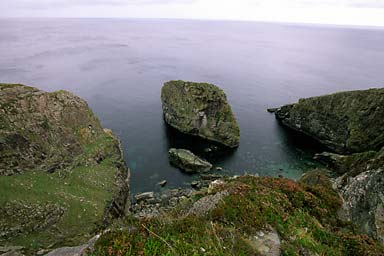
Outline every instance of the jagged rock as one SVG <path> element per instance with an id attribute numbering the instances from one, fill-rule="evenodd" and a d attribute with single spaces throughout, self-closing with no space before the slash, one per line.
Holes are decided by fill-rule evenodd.
<path id="1" fill-rule="evenodd" d="M 363 232 L 377 239 L 384 245 L 384 148 L 378 152 L 373 152 L 357 153 L 352 155 L 339 157 L 340 161 L 336 164 L 344 169 L 350 170 L 338 178 L 334 182 L 334 188 L 338 189 L 343 199 L 343 206 L 340 212 L 340 217 L 346 220 L 354 222 L 360 229 Z"/>
<path id="2" fill-rule="evenodd" d="M 300 99 L 298 103 L 283 106 L 276 111 L 275 116 L 285 125 L 293 129 L 306 134 L 317 140 L 335 152 L 343 154 L 353 153 L 380 149 L 384 144 L 384 88 L 355 91 L 343 92 L 317 97 Z"/>
<path id="3" fill-rule="evenodd" d="M 215 85 L 206 83 L 198 83 L 179 81 L 170 81 L 164 84 L 161 94 L 162 105 L 165 121 L 171 126 L 184 133 L 198 136 L 208 140 L 216 142 L 232 148 L 239 146 L 240 132 L 237 122 L 227 101 L 225 93 Z"/>
<path id="4" fill-rule="evenodd" d="M 85 244 L 79 246 L 73 247 L 64 247 L 56 249 L 45 255 L 47 256 L 84 256 L 89 254 L 94 248 L 95 243 L 96 243 L 100 236 L 101 235 L 97 235 L 94 237 Z"/>
<path id="5" fill-rule="evenodd" d="M 342 211 L 340 212 L 340 216 L 347 220 L 351 221 L 358 225 L 361 231 L 379 240 L 384 246 L 384 169 L 382 169 L 365 171 L 354 177 L 349 179 L 348 183 L 339 190 L 344 200 Z M 336 180 L 337 185 L 341 180 Z"/>
<path id="6" fill-rule="evenodd" d="M 212 164 L 204 160 L 203 160 L 192 153 L 191 151 L 183 149 L 177 149 L 173 148 L 169 150 L 169 155 L 170 163 L 176 167 L 179 168 L 187 173 L 205 172 L 210 170 L 212 168 Z"/>
<path id="7" fill-rule="evenodd" d="M 138 202 L 146 200 L 150 200 L 154 199 L 154 192 L 143 192 L 145 193 L 140 193 L 135 195 L 135 198 L 137 201 Z"/>
<path id="8" fill-rule="evenodd" d="M 135 217 L 140 218 L 152 218 L 159 215 L 163 212 L 167 211 L 174 208 L 177 204 L 186 199 L 191 197 L 196 191 L 189 189 L 167 189 L 169 190 L 164 190 L 158 193 L 154 193 L 154 197 L 149 200 L 145 200 L 138 202 L 132 206 L 132 212 Z"/>

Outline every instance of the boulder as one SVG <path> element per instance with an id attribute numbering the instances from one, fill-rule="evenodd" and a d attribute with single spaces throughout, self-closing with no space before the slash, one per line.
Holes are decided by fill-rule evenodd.
<path id="1" fill-rule="evenodd" d="M 179 149 L 171 148 L 169 151 L 169 155 L 170 163 L 174 166 L 188 173 L 206 172 L 210 170 L 212 168 L 212 164 L 200 158 L 192 153 L 191 151 L 183 149 Z"/>
<path id="2" fill-rule="evenodd" d="M 276 230 L 272 227 L 268 225 L 267 225 L 266 229 L 260 231 L 256 233 L 256 235 L 246 240 L 253 249 L 259 254 L 256 255 L 267 256 L 280 256 L 281 254 L 281 241 L 279 236 Z"/>
<path id="3" fill-rule="evenodd" d="M 307 134 L 337 153 L 346 154 L 380 149 L 384 144 L 384 88 L 355 91 L 351 91 L 343 92 L 317 97 L 302 99 L 297 103 L 283 106 L 275 112 L 276 117 L 285 125 L 300 132 Z"/>
<path id="4" fill-rule="evenodd" d="M 137 202 L 148 200 L 153 200 L 154 198 L 154 192 L 143 192 L 145 193 L 140 193 L 135 195 L 135 200 L 136 198 Z"/>
<path id="5" fill-rule="evenodd" d="M 184 133 L 201 137 L 210 141 L 216 142 L 231 148 L 239 146 L 240 134 L 239 127 L 223 90 L 212 84 L 204 83 L 199 83 L 179 81 L 170 81 L 164 84 L 161 93 L 162 107 L 165 120 L 169 125 Z"/>

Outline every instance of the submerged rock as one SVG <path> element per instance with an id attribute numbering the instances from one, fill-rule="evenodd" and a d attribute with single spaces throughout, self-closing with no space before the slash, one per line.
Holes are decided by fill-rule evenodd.
<path id="1" fill-rule="evenodd" d="M 192 153 L 191 151 L 183 149 L 177 149 L 173 148 L 169 150 L 169 157 L 171 164 L 178 168 L 179 168 L 187 173 L 207 172 L 208 171 L 212 168 L 212 164 L 200 158 Z"/>
<path id="2" fill-rule="evenodd" d="M 171 81 L 164 84 L 161 94 L 162 105 L 165 121 L 171 126 L 184 133 L 201 137 L 205 139 L 219 143 L 232 148 L 239 146 L 240 134 L 237 122 L 227 101 L 225 93 L 215 85 L 206 83 L 198 83 L 179 81 Z"/>
<path id="3" fill-rule="evenodd" d="M 371 89 L 367 90 L 343 92 L 317 97 L 302 99 L 297 103 L 283 106 L 276 111 L 275 116 L 285 125 L 300 132 L 304 133 L 314 138 L 335 152 L 343 154 L 361 152 L 369 150 L 377 150 L 384 145 L 384 88 L 380 89 Z"/>
<path id="4" fill-rule="evenodd" d="M 167 184 L 167 180 L 163 180 L 157 183 L 157 184 L 162 187 L 163 187 Z"/>

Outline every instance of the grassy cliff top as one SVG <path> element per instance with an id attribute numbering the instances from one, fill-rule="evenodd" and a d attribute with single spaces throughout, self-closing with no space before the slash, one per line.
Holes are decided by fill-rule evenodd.
<path id="1" fill-rule="evenodd" d="M 330 181 L 320 172 L 313 172 L 308 174 L 298 183 L 288 179 L 279 178 L 244 176 L 234 179 L 229 179 L 197 194 L 194 198 L 185 200 L 177 208 L 158 217 L 140 220 L 131 218 L 126 219 L 124 225 L 119 224 L 119 228 L 105 233 L 97 243 L 94 255 L 226 255 L 261 255 L 259 243 L 263 236 L 275 232 L 280 240 L 280 248 L 282 255 L 346 255 L 381 255 L 383 248 L 378 243 L 364 235 L 360 235 L 352 224 L 340 221 L 337 216 L 337 210 L 341 202 L 336 192 L 332 190 Z M 219 200 L 214 204 L 215 198 Z"/>

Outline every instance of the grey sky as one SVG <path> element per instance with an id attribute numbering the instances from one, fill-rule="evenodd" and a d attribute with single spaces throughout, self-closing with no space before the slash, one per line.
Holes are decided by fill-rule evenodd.
<path id="1" fill-rule="evenodd" d="M 0 0 L 0 17 L 129 17 L 152 18 L 176 18 L 209 19 L 253 20 L 299 22 L 363 25 L 373 25 L 384 26 L 384 0 Z"/>

